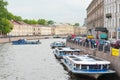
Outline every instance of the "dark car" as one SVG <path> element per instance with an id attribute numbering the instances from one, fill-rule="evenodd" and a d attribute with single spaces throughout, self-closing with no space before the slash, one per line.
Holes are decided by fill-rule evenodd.
<path id="1" fill-rule="evenodd" d="M 120 40 L 116 40 L 118 41 L 115 41 L 111 43 L 111 47 L 118 48 L 120 48 Z"/>

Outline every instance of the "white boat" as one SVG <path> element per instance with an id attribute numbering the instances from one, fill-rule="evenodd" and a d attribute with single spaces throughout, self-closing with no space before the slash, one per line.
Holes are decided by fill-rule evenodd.
<path id="1" fill-rule="evenodd" d="M 54 42 L 50 44 L 50 45 L 52 49 L 58 47 L 65 47 L 66 46 L 64 42 L 58 41 L 56 42 Z"/>
<path id="2" fill-rule="evenodd" d="M 67 68 L 71 73 L 76 74 L 81 74 L 94 77 L 94 78 L 98 78 L 100 75 L 104 74 L 115 73 L 115 71 L 114 70 L 110 70 L 110 62 L 94 56 L 88 55 L 80 55 L 78 56 L 75 55 L 71 56 L 67 56 L 63 57 L 62 61 L 61 59 L 62 62 Z"/>
<path id="3" fill-rule="evenodd" d="M 57 47 L 59 48 L 55 48 L 53 52 L 56 57 L 56 58 L 60 59 L 64 57 L 64 56 L 73 55 L 80 55 L 80 52 L 82 52 L 82 50 L 68 47 Z"/>

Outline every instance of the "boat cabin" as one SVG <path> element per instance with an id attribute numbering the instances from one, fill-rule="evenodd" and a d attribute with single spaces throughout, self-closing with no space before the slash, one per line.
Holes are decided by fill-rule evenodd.
<path id="1" fill-rule="evenodd" d="M 51 43 L 50 47 L 51 45 L 51 48 L 60 47 L 65 47 L 66 46 L 64 42 L 63 42 L 57 41 L 59 42 L 55 42 Z"/>
<path id="2" fill-rule="evenodd" d="M 103 72 L 109 70 L 110 64 L 110 62 L 108 61 L 103 60 L 99 58 L 93 57 L 95 56 L 89 56 L 91 55 L 87 56 L 85 55 L 81 56 L 77 56 L 73 55 L 75 56 L 66 56 L 66 58 L 64 58 L 65 63 L 69 65 L 73 70 L 79 71 L 79 70 L 83 71 L 94 72 L 98 71 L 99 73 L 99 71 Z"/>
<path id="3" fill-rule="evenodd" d="M 56 56 L 57 54 L 57 56 L 62 58 L 63 56 L 74 55 L 80 55 L 80 51 L 81 52 L 83 51 L 78 49 L 67 47 L 59 47 L 55 49 L 54 52 Z"/>

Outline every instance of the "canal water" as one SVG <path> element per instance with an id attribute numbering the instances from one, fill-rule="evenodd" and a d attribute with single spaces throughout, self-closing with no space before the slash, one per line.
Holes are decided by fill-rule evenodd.
<path id="1" fill-rule="evenodd" d="M 61 63 L 56 59 L 52 53 L 53 50 L 50 47 L 50 43 L 54 42 L 55 41 L 65 41 L 65 39 L 44 39 L 39 41 L 43 42 L 41 43 L 43 44 L 35 45 L 12 45 L 11 43 L 1 44 L 0 45 L 0 80 L 95 80 L 95 79 L 85 76 L 79 75 L 75 76 L 71 76 L 71 75 Z M 110 75 L 109 76 L 105 76 L 98 79 L 100 80 L 118 80 L 118 78 Z"/>

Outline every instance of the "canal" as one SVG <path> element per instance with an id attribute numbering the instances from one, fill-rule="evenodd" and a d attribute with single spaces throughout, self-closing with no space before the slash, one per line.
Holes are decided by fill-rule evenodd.
<path id="1" fill-rule="evenodd" d="M 44 39 L 39 41 L 43 42 L 41 43 L 43 44 L 35 45 L 12 45 L 11 43 L 1 44 L 0 45 L 0 80 L 95 80 L 95 79 L 88 77 L 79 75 L 75 76 L 71 76 L 63 66 L 60 62 L 60 61 L 57 60 L 52 53 L 53 50 L 50 47 L 50 43 L 54 42 L 55 41 L 65 41 L 65 39 Z M 109 76 L 105 76 L 98 79 L 100 80 L 118 80 L 118 78 L 110 75 Z"/>

